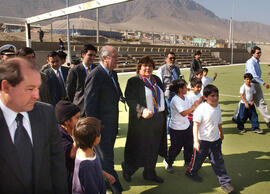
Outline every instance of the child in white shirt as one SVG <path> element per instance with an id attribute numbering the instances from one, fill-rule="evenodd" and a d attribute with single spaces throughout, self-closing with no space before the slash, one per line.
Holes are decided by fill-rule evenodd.
<path id="1" fill-rule="evenodd" d="M 171 145 L 169 149 L 168 156 L 164 159 L 165 169 L 169 172 L 173 172 L 173 168 L 172 165 L 176 157 L 180 152 L 183 146 L 184 148 L 184 158 L 186 167 L 190 162 L 193 148 L 192 131 L 189 120 L 188 121 L 187 115 L 194 111 L 196 107 L 200 104 L 202 100 L 198 100 L 193 104 L 191 104 L 186 96 L 187 90 L 186 81 L 182 79 L 178 80 L 174 80 L 169 87 L 170 91 L 175 93 L 176 95 L 172 98 L 171 103 L 171 120 L 169 125 L 170 129 L 170 136 Z"/>
<path id="2" fill-rule="evenodd" d="M 201 182 L 202 178 L 197 174 L 202 165 L 208 155 L 210 155 L 211 164 L 214 171 L 218 179 L 222 189 L 228 193 L 232 192 L 234 189 L 231 184 L 231 179 L 227 174 L 221 150 L 221 144 L 224 137 L 222 128 L 221 111 L 218 101 L 219 97 L 218 93 L 218 89 L 213 85 L 209 85 L 205 87 L 203 92 L 206 102 L 199 105 L 199 107 L 195 110 L 193 120 L 194 124 L 193 128 L 194 146 L 193 144 L 194 150 L 193 155 L 188 169 L 185 174 L 194 181 Z"/>
<path id="3" fill-rule="evenodd" d="M 248 117 L 250 121 L 252 126 L 251 130 L 256 133 L 260 133 L 259 134 L 263 133 L 263 132 L 259 127 L 258 117 L 254 103 L 255 101 L 256 95 L 256 91 L 253 83 L 251 83 L 253 78 L 252 74 L 248 73 L 244 73 L 244 81 L 245 83 L 241 86 L 240 91 L 240 95 L 241 99 L 239 107 L 239 111 L 237 119 L 237 125 L 238 131 L 239 129 L 241 133 L 245 133 L 246 129 L 244 127 L 244 123 L 247 121 Z"/>

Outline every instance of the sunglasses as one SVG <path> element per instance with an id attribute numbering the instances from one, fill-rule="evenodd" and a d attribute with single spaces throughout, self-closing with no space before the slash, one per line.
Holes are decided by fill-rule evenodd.
<path id="1" fill-rule="evenodd" d="M 261 52 L 256 52 L 258 53 L 254 53 L 257 54 L 261 54 Z"/>
<path id="2" fill-rule="evenodd" d="M 170 61 L 177 59 L 174 57 L 170 57 L 169 60 L 172 60 Z"/>

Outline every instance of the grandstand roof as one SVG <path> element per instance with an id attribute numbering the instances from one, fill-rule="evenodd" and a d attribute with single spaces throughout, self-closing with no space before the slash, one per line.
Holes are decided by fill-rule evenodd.
<path id="1" fill-rule="evenodd" d="M 96 25 L 96 21 L 90 19 L 84 18 L 72 18 L 69 20 L 70 24 L 70 28 L 79 29 L 96 29 L 97 23 Z M 52 23 L 53 27 L 53 29 L 66 29 L 66 20 L 57 20 Z M 101 23 L 101 22 L 99 23 L 100 29 L 105 30 L 109 30 L 114 28 L 109 24 Z M 43 28 L 44 29 L 50 29 L 51 27 L 51 25 L 48 25 Z"/>

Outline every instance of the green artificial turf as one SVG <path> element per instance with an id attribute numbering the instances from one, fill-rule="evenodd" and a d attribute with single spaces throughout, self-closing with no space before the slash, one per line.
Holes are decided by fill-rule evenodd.
<path id="1" fill-rule="evenodd" d="M 264 121 L 258 112 L 259 117 L 260 127 L 264 130 L 264 134 L 255 134 L 249 131 L 244 134 L 239 134 L 236 128 L 236 124 L 231 121 L 232 116 L 239 101 L 239 90 L 243 82 L 244 65 L 239 65 L 235 66 L 225 66 L 209 68 L 209 77 L 213 76 L 214 71 L 218 73 L 217 79 L 213 84 L 219 88 L 220 96 L 219 100 L 222 111 L 223 127 L 225 138 L 222 145 L 222 149 L 226 167 L 229 175 L 232 179 L 232 183 L 235 188 L 235 193 L 256 194 L 266 194 L 270 193 L 270 131 L 266 126 Z M 119 132 L 115 146 L 115 166 L 124 189 L 124 193 L 132 194 L 139 193 L 171 194 L 178 193 L 188 194 L 189 193 L 223 193 L 209 162 L 204 163 L 198 174 L 203 177 L 203 183 L 197 183 L 193 182 L 184 175 L 186 170 L 183 166 L 183 156 L 181 151 L 174 164 L 175 174 L 170 174 L 165 171 L 162 163 L 163 159 L 159 157 L 156 169 L 158 175 L 165 179 L 163 184 L 156 184 L 152 182 L 144 180 L 142 176 L 142 169 L 139 169 L 132 177 L 132 181 L 129 183 L 124 180 L 122 176 L 121 162 L 123 161 L 124 149 L 127 132 L 128 120 L 128 112 L 126 112 L 123 104 L 121 102 L 120 107 Z M 261 65 L 263 74 L 262 77 L 268 84 L 270 81 L 269 77 L 270 67 L 267 65 Z M 119 75 L 119 80 L 123 93 L 124 92 L 127 80 L 133 75 Z M 270 105 L 270 90 L 263 89 L 266 101 Z M 187 81 L 189 76 L 189 70 L 181 70 Z M 246 124 L 245 127 L 250 130 L 250 124 Z"/>

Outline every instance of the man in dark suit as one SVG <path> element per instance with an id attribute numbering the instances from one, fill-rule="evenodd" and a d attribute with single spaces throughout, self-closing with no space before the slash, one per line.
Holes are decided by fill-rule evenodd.
<path id="1" fill-rule="evenodd" d="M 47 103 L 50 103 L 50 97 L 49 90 L 47 82 L 47 75 L 45 73 L 41 72 L 40 71 L 41 79 L 41 85 L 39 89 L 39 101 Z M 24 48 L 19 49 L 17 53 L 17 56 L 24 57 L 28 59 L 31 62 L 36 65 L 36 57 L 35 53 L 33 49 L 28 47 L 24 47 Z"/>
<path id="2" fill-rule="evenodd" d="M 65 168 L 63 147 L 61 145 L 61 141 L 57 127 L 53 109 L 51 105 L 39 102 L 35 102 L 39 99 L 39 89 L 41 82 L 40 74 L 34 65 L 28 61 L 22 58 L 12 58 L 0 64 L 0 151 L 0 193 L 8 194 L 13 193 L 31 193 L 36 194 L 59 193 L 67 193 L 66 172 Z"/>
<path id="3" fill-rule="evenodd" d="M 89 44 L 88 45 L 84 45 L 84 47 L 81 51 L 81 55 L 82 63 L 78 65 L 71 69 L 70 70 L 68 76 L 67 75 L 66 88 L 68 100 L 79 106 L 81 111 L 81 115 L 84 115 L 84 90 L 85 80 L 87 76 L 97 65 L 94 64 L 95 57 L 97 52 L 97 50 L 93 45 Z"/>
<path id="4" fill-rule="evenodd" d="M 100 64 L 87 76 L 85 84 L 85 91 L 84 98 L 85 110 L 86 116 L 90 116 L 95 117 L 101 120 L 104 127 L 101 132 L 101 137 L 100 148 L 103 154 L 103 158 L 101 162 L 103 170 L 108 173 L 114 176 L 115 180 L 114 184 L 112 185 L 117 191 L 116 193 L 122 193 L 122 188 L 118 178 L 118 176 L 114 168 L 114 145 L 118 131 L 118 104 L 119 100 L 122 95 L 120 87 L 118 81 L 117 73 L 112 69 L 116 68 L 118 61 L 118 53 L 116 49 L 111 46 L 105 46 L 101 48 L 99 55 L 100 60 Z"/>
<path id="5" fill-rule="evenodd" d="M 48 54 L 48 58 L 47 61 L 49 65 L 46 69 L 43 70 L 43 71 L 47 76 L 48 80 L 48 84 L 50 95 L 50 100 L 52 105 L 55 106 L 60 100 L 65 98 L 66 96 L 65 84 L 69 69 L 68 67 L 61 66 L 59 55 L 57 52 L 53 51 L 52 52 Z"/>

